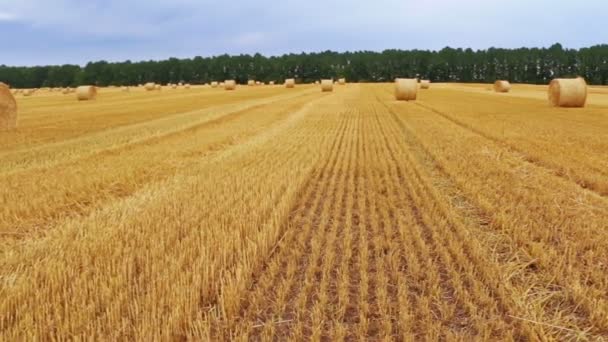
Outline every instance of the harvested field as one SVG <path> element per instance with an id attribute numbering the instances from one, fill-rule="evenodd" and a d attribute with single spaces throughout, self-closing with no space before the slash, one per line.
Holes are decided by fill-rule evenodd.
<path id="1" fill-rule="evenodd" d="M 547 103 L 547 87 L 513 84 L 510 93 L 487 91 L 493 85 L 434 84 L 411 101 L 395 101 L 395 84 L 347 84 L 322 93 L 319 85 L 301 85 L 288 90 L 283 87 L 238 87 L 235 91 L 199 86 L 160 92 L 99 88 L 96 101 L 77 101 L 73 97 L 45 91 L 30 97 L 16 96 L 19 106 L 19 127 L 0 136 L 0 340 L 65 339 L 123 340 L 475 340 L 608 340 L 608 89 L 590 86 L 586 108 L 555 108 Z"/>

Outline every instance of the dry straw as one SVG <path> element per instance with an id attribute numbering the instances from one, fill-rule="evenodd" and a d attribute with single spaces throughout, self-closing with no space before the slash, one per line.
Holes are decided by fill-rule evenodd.
<path id="1" fill-rule="evenodd" d="M 493 87 L 495 92 L 506 93 L 510 91 L 511 89 L 511 85 L 508 81 L 504 80 L 498 80 L 494 82 L 494 87 Z"/>
<path id="2" fill-rule="evenodd" d="M 342 78 L 338 79 L 338 84 L 341 85 L 345 85 L 346 83 L 346 82 L 345 78 Z"/>
<path id="3" fill-rule="evenodd" d="M 96 98 L 97 94 L 97 90 L 95 86 L 92 86 L 86 85 L 84 86 L 79 86 L 76 91 L 76 95 L 78 100 L 81 101 L 89 100 L 93 100 Z"/>
<path id="4" fill-rule="evenodd" d="M 9 88 L 6 84 L 0 82 L 0 130 L 4 130 L 15 129 L 17 122 L 17 104 L 15 99 Z"/>
<path id="5" fill-rule="evenodd" d="M 421 80 L 420 84 L 420 88 L 423 89 L 429 89 L 430 87 L 430 82 L 431 84 L 430 80 Z"/>
<path id="6" fill-rule="evenodd" d="M 130 92 L 130 88 L 125 86 L 124 86 L 121 88 L 122 92 Z"/>
<path id="7" fill-rule="evenodd" d="M 295 86 L 295 79 L 291 78 L 292 79 L 287 79 L 285 80 L 285 84 L 286 88 L 294 88 Z"/>
<path id="8" fill-rule="evenodd" d="M 558 107 L 585 107 L 587 96 L 587 85 L 584 78 L 579 77 L 572 79 L 555 79 L 550 82 L 548 93 L 548 98 L 551 105 Z"/>
<path id="9" fill-rule="evenodd" d="M 214 81 L 212 82 L 211 83 L 211 87 L 213 88 L 217 88 L 218 86 L 218 82 Z"/>
<path id="10" fill-rule="evenodd" d="M 148 91 L 151 91 L 156 89 L 156 87 L 155 83 L 151 82 L 144 84 L 144 88 Z"/>
<path id="11" fill-rule="evenodd" d="M 395 80 L 395 96 L 396 100 L 401 101 L 411 101 L 416 100 L 418 87 L 418 79 L 411 79 L 399 78 Z"/>
<path id="12" fill-rule="evenodd" d="M 162 86 L 159 84 L 155 86 L 155 89 L 159 91 L 163 90 L 162 89 Z"/>
<path id="13" fill-rule="evenodd" d="M 235 90 L 236 88 L 236 81 L 234 80 L 227 80 L 224 82 L 224 86 L 225 90 Z"/>
<path id="14" fill-rule="evenodd" d="M 191 85 L 190 84 L 186 84 L 184 85 L 185 89 L 190 89 L 191 87 Z"/>
<path id="15" fill-rule="evenodd" d="M 274 81 L 270 81 L 269 84 L 270 85 L 275 85 L 275 82 Z"/>
<path id="16" fill-rule="evenodd" d="M 248 86 L 254 86 L 255 85 L 255 81 L 253 80 L 249 80 L 248 82 Z"/>
<path id="17" fill-rule="evenodd" d="M 333 90 L 333 84 L 334 84 L 333 80 L 329 79 L 323 79 L 325 80 L 321 80 L 321 86 L 322 92 L 332 92 Z"/>

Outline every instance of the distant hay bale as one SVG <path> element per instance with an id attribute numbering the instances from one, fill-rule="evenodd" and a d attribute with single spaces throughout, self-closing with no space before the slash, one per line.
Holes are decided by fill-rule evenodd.
<path id="1" fill-rule="evenodd" d="M 23 90 L 23 96 L 29 97 L 29 96 L 33 95 L 35 91 L 32 89 L 27 89 Z"/>
<path id="2" fill-rule="evenodd" d="M 317 85 L 319 84 L 319 81 L 315 81 L 314 84 Z"/>
<path id="3" fill-rule="evenodd" d="M 253 80 L 249 80 L 248 82 L 248 86 L 254 86 L 255 85 L 255 81 Z"/>
<path id="4" fill-rule="evenodd" d="M 285 87 L 288 88 L 294 88 L 295 86 L 295 79 L 291 78 L 290 79 L 286 79 L 285 82 Z"/>
<path id="5" fill-rule="evenodd" d="M 581 77 L 570 79 L 555 79 L 550 82 L 548 93 L 548 98 L 551 105 L 558 107 L 585 107 L 587 96 L 587 85 L 585 79 Z"/>
<path id="6" fill-rule="evenodd" d="M 155 89 L 159 91 L 163 90 L 162 89 L 162 86 L 160 84 L 156 84 L 158 85 L 155 85 Z"/>
<path id="7" fill-rule="evenodd" d="M 219 85 L 219 87 L 223 88 L 225 85 L 225 83 L 224 82 L 220 82 Z"/>
<path id="8" fill-rule="evenodd" d="M 180 87 L 184 85 L 182 84 L 184 83 L 180 82 L 178 84 Z"/>
<path id="9" fill-rule="evenodd" d="M 156 84 L 152 82 L 149 82 L 144 85 L 145 90 L 148 91 L 152 91 L 156 89 Z"/>
<path id="10" fill-rule="evenodd" d="M 93 100 L 96 98 L 97 94 L 97 90 L 95 86 L 85 85 L 87 86 L 79 86 L 76 90 L 76 95 L 78 100 L 81 101 L 89 100 Z"/>
<path id="11" fill-rule="evenodd" d="M 185 89 L 190 89 L 191 87 L 191 85 L 190 84 L 186 84 L 184 85 Z"/>
<path id="12" fill-rule="evenodd" d="M 401 101 L 411 101 L 416 100 L 417 97 L 418 83 L 417 79 L 413 79 L 397 78 L 395 81 L 395 96 L 396 100 Z"/>
<path id="13" fill-rule="evenodd" d="M 510 85 L 509 81 L 503 80 L 499 80 L 495 81 L 493 88 L 495 92 L 504 93 L 505 93 L 509 92 L 511 88 L 511 83 Z"/>
<path id="14" fill-rule="evenodd" d="M 340 85 L 344 85 L 346 84 L 346 80 L 345 78 L 342 78 L 338 79 L 338 84 Z"/>
<path id="15" fill-rule="evenodd" d="M 261 82 L 260 81 L 256 81 L 255 84 L 257 85 L 261 85 Z"/>
<path id="16" fill-rule="evenodd" d="M 421 80 L 420 83 L 420 88 L 423 89 L 429 89 L 430 87 L 430 82 L 431 84 L 430 80 Z"/>
<path id="17" fill-rule="evenodd" d="M 332 92 L 333 90 L 333 84 L 334 84 L 333 80 L 329 79 L 323 79 L 325 80 L 321 80 L 321 88 L 322 92 Z"/>
<path id="18" fill-rule="evenodd" d="M 236 88 L 236 81 L 234 80 L 226 80 L 224 83 L 224 89 L 227 90 L 235 90 Z"/>
<path id="19" fill-rule="evenodd" d="M 72 92 L 70 88 L 69 87 L 64 89 L 63 89 L 62 93 L 65 94 L 70 94 Z"/>
<path id="20" fill-rule="evenodd" d="M 9 88 L 6 84 L 0 82 L 0 130 L 8 130 L 16 128 L 17 122 L 17 103 L 14 97 Z"/>
<path id="21" fill-rule="evenodd" d="M 211 87 L 213 88 L 217 88 L 218 86 L 218 82 L 214 82 L 216 81 L 212 82 L 211 83 Z"/>
<path id="22" fill-rule="evenodd" d="M 270 81 L 269 84 L 270 85 L 275 85 L 275 82 L 274 81 Z"/>
<path id="23" fill-rule="evenodd" d="M 176 84 L 172 84 L 171 87 L 173 89 L 177 89 L 177 85 Z"/>

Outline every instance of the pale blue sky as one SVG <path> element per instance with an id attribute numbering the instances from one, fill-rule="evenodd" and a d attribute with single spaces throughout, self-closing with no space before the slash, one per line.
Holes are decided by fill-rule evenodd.
<path id="1" fill-rule="evenodd" d="M 342 0 L 310 0 L 304 1 L 284 0 L 236 1 L 182 0 L 0 0 L 0 64 L 27 65 L 78 63 L 102 59 L 111 61 L 161 59 L 172 57 L 187 57 L 260 52 L 267 55 L 332 50 L 381 50 L 389 48 L 410 49 L 439 49 L 446 46 L 480 48 L 494 47 L 548 46 L 558 41 L 567 47 L 576 48 L 608 42 L 608 0 L 401 0 L 380 0 L 361 2 Z"/>

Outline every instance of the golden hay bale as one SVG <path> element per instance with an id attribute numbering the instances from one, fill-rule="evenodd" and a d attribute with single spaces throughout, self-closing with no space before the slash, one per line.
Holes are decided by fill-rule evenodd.
<path id="1" fill-rule="evenodd" d="M 249 80 L 248 82 L 248 86 L 254 86 L 255 85 L 255 81 L 253 80 Z"/>
<path id="2" fill-rule="evenodd" d="M 160 84 L 156 84 L 158 85 L 155 85 L 155 89 L 159 91 L 163 90 L 162 89 L 162 86 Z"/>
<path id="3" fill-rule="evenodd" d="M 333 90 L 333 84 L 334 84 L 333 80 L 329 79 L 323 79 L 325 80 L 321 80 L 321 88 L 322 92 L 332 92 Z"/>
<path id="4" fill-rule="evenodd" d="M 511 87 L 510 83 L 508 81 L 504 80 L 499 80 L 495 81 L 493 88 L 495 92 L 506 93 L 510 91 Z"/>
<path id="5" fill-rule="evenodd" d="M 319 81 L 315 81 L 314 84 L 317 85 L 319 84 Z"/>
<path id="6" fill-rule="evenodd" d="M 551 105 L 558 107 L 585 107 L 587 96 L 587 85 L 585 79 L 581 77 L 572 79 L 555 79 L 550 82 L 548 93 L 548 98 Z"/>
<path id="7" fill-rule="evenodd" d="M 224 83 L 224 89 L 227 90 L 235 90 L 236 88 L 236 81 L 234 80 L 226 80 Z"/>
<path id="8" fill-rule="evenodd" d="M 418 83 L 417 79 L 413 79 L 397 78 L 395 81 L 395 96 L 396 100 L 401 101 L 405 101 L 416 100 L 418 87 Z"/>
<path id="9" fill-rule="evenodd" d="M 274 81 L 270 81 L 269 84 L 270 85 L 275 85 L 275 82 Z"/>
<path id="10" fill-rule="evenodd" d="M 97 90 L 95 86 L 79 86 L 76 90 L 76 95 L 78 100 L 80 101 L 89 100 L 93 100 L 96 98 L 97 94 Z"/>
<path id="11" fill-rule="evenodd" d="M 183 86 L 183 83 L 181 82 L 178 83 L 179 86 Z"/>
<path id="12" fill-rule="evenodd" d="M 28 97 L 34 94 L 35 91 L 32 89 L 25 89 L 23 92 L 23 96 L 28 96 Z"/>
<path id="13" fill-rule="evenodd" d="M 145 90 L 150 91 L 152 91 L 156 89 L 156 84 L 152 82 L 149 82 L 144 85 Z"/>
<path id="14" fill-rule="evenodd" d="M 346 82 L 345 78 L 342 78 L 338 79 L 338 84 L 341 85 L 345 85 L 346 83 Z"/>
<path id="15" fill-rule="evenodd" d="M 177 89 L 177 85 L 176 84 L 172 84 L 171 87 L 173 89 Z"/>
<path id="16" fill-rule="evenodd" d="M 286 88 L 294 88 L 295 86 L 295 79 L 291 78 L 292 79 L 287 79 L 285 80 L 285 84 Z"/>
<path id="17" fill-rule="evenodd" d="M 15 99 L 8 86 L 0 81 L 0 130 L 4 130 L 15 129 L 17 122 L 17 103 Z"/>
<path id="18" fill-rule="evenodd" d="M 217 88 L 218 86 L 218 82 L 214 82 L 216 81 L 212 82 L 211 83 L 211 87 L 213 88 Z"/>
<path id="19" fill-rule="evenodd" d="M 260 85 L 263 84 L 259 81 L 256 81 L 255 83 L 256 85 Z"/>
<path id="20" fill-rule="evenodd" d="M 185 89 L 190 89 L 191 87 L 191 85 L 190 84 L 186 84 L 184 85 Z"/>
<path id="21" fill-rule="evenodd" d="M 430 87 L 430 82 L 431 84 L 430 80 L 421 80 L 420 83 L 420 88 L 423 89 L 429 89 Z"/>

